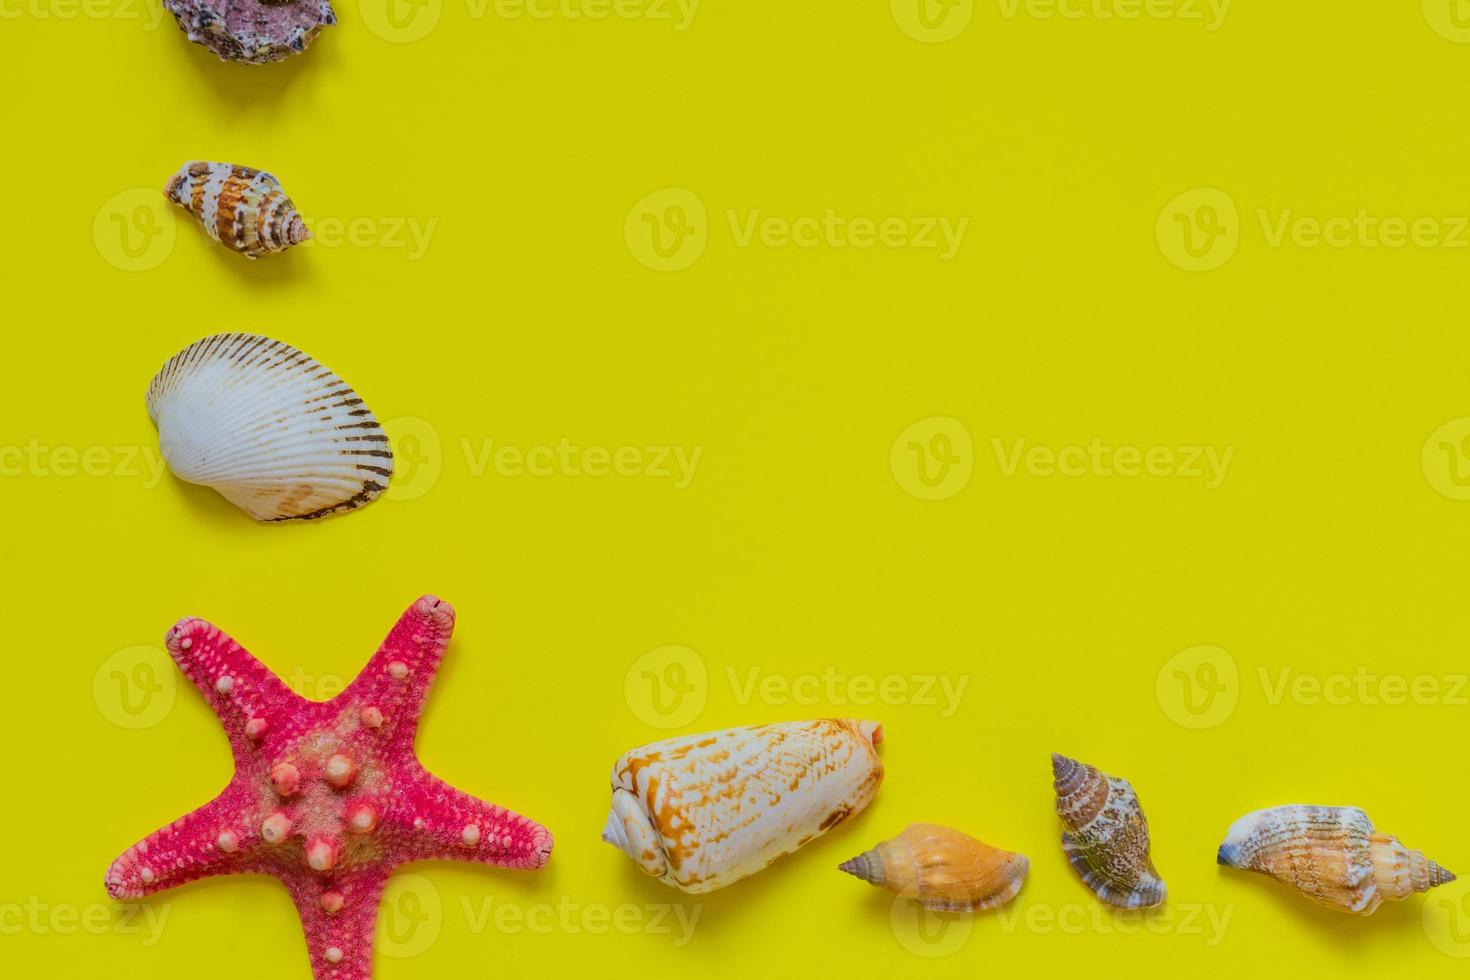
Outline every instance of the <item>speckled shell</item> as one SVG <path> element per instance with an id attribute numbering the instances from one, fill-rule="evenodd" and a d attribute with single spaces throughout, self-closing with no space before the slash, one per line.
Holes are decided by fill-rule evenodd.
<path id="1" fill-rule="evenodd" d="M 756 873 L 868 806 L 882 781 L 883 767 L 874 746 L 881 741 L 881 726 L 871 721 L 828 719 L 747 727 L 671 739 L 632 750 L 617 761 L 612 774 L 612 805 L 603 839 L 628 854 L 644 872 L 688 893 L 709 892 Z"/>
<path id="2" fill-rule="evenodd" d="M 1166 889 L 1151 861 L 1148 825 L 1137 796 L 1130 783 L 1072 759 L 1054 754 L 1052 758 L 1057 812 L 1067 829 L 1062 836 L 1062 844 L 1069 862 L 1090 889 L 1104 902 L 1120 908 L 1149 908 L 1163 903 Z"/>
<path id="3" fill-rule="evenodd" d="M 1006 903 L 1020 891 L 1030 866 L 1027 857 L 995 848 L 952 828 L 929 824 L 912 824 L 896 838 L 878 843 L 874 848 L 840 865 L 839 869 L 868 882 L 914 900 L 929 910 L 964 912 L 982 910 Z"/>
<path id="4" fill-rule="evenodd" d="M 257 64 L 278 61 L 305 50 L 323 28 L 336 23 L 336 18 L 328 0 L 163 0 L 164 7 L 172 13 L 189 40 L 207 47 L 223 60 Z"/>
<path id="5" fill-rule="evenodd" d="M 1364 811 L 1354 807 L 1288 805 L 1252 812 L 1233 823 L 1216 857 L 1221 865 L 1259 872 L 1278 879 L 1322 905 L 1353 914 L 1370 915 L 1385 900 L 1399 900 L 1456 879 L 1454 875 L 1417 851 L 1407 848 L 1393 836 L 1377 832 Z"/>
<path id="6" fill-rule="evenodd" d="M 191 161 L 179 169 L 165 185 L 164 194 L 170 201 L 193 214 L 210 238 L 252 259 L 266 254 L 283 251 L 312 237 L 302 218 L 276 178 L 271 173 L 233 164 Z"/>
<path id="7" fill-rule="evenodd" d="M 147 394 L 148 411 L 158 428 L 163 455 L 176 475 L 186 481 L 212 487 L 259 521 L 319 518 L 365 506 L 385 490 L 393 472 L 393 456 L 388 437 L 357 393 L 327 368 L 293 347 L 264 337 L 245 334 L 220 334 L 198 341 L 170 359 L 153 380 Z"/>

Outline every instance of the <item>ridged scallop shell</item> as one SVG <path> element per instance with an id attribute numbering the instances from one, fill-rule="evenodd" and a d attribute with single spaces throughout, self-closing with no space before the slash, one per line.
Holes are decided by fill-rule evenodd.
<path id="1" fill-rule="evenodd" d="M 1256 811 L 1239 819 L 1231 826 L 1216 858 L 1221 865 L 1259 872 L 1278 879 L 1322 905 L 1357 915 L 1370 915 L 1385 900 L 1398 900 L 1455 880 L 1455 875 L 1427 858 L 1422 852 L 1405 847 L 1394 836 L 1377 832 L 1365 812 L 1355 807 L 1288 805 Z"/>
<path id="2" fill-rule="evenodd" d="M 301 216 L 275 176 L 267 172 L 233 164 L 192 161 L 182 166 L 167 182 L 163 191 L 169 200 L 193 214 L 210 238 L 252 259 L 268 254 L 283 251 L 312 237 Z"/>
<path id="3" fill-rule="evenodd" d="M 1091 766 L 1057 754 L 1052 755 L 1057 812 L 1067 828 L 1061 840 L 1069 862 L 1090 889 L 1103 901 L 1120 908 L 1149 908 L 1163 903 L 1166 889 L 1151 861 L 1148 825 L 1136 793 L 1128 781 L 1108 775 Z"/>
<path id="4" fill-rule="evenodd" d="M 881 725 L 843 718 L 739 728 L 671 739 L 632 750 L 617 761 L 612 774 L 612 805 L 603 839 L 628 854 L 644 872 L 688 893 L 706 893 L 756 873 L 868 806 L 882 781 L 883 767 L 874 746 L 881 741 Z"/>
<path id="5" fill-rule="evenodd" d="M 912 824 L 894 839 L 883 841 L 870 850 L 840 865 L 839 869 L 868 882 L 914 900 L 929 910 L 964 912 L 987 909 L 1006 903 L 1019 892 L 1027 875 L 1030 861 L 1022 855 L 998 849 L 956 830 L 933 824 Z"/>
<path id="6" fill-rule="evenodd" d="M 386 489 L 393 471 L 393 456 L 388 437 L 361 398 L 335 374 L 303 352 L 281 342 L 249 334 L 220 334 L 198 341 L 171 358 L 151 382 L 147 397 L 149 412 L 158 429 L 163 455 L 179 479 L 212 487 L 259 521 L 313 519 L 362 507 Z"/>
<path id="7" fill-rule="evenodd" d="M 328 0 L 163 0 L 164 7 L 172 13 L 189 40 L 209 48 L 223 60 L 257 64 L 282 60 L 305 49 L 324 27 L 336 24 L 336 17 Z"/>

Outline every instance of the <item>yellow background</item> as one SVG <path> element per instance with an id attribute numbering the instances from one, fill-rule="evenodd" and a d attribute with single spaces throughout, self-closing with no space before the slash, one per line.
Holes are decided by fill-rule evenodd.
<path id="1" fill-rule="evenodd" d="M 286 892 L 270 879 L 211 880 L 152 899 L 162 935 L 125 928 L 101 887 L 108 861 L 138 838 L 210 798 L 229 778 L 228 748 L 200 697 L 182 681 L 150 726 L 120 727 L 114 672 L 132 679 L 178 617 L 209 617 L 302 691 L 323 696 L 357 670 L 412 598 L 432 590 L 456 604 L 460 624 L 418 742 L 428 767 L 461 787 L 541 819 L 558 835 L 551 867 L 535 875 L 433 864 L 389 897 L 400 933 L 377 958 L 378 977 L 586 975 L 604 977 L 886 974 L 962 977 L 1048 969 L 1094 973 L 1461 975 L 1470 951 L 1470 895 L 1462 883 L 1357 919 L 1320 910 L 1269 880 L 1216 867 L 1215 847 L 1237 815 L 1286 802 L 1351 803 L 1452 869 L 1468 869 L 1464 612 L 1470 508 L 1457 481 L 1470 402 L 1465 247 L 1270 244 L 1279 216 L 1435 218 L 1448 236 L 1469 211 L 1465 90 L 1470 53 L 1444 4 L 1234 3 L 1217 31 L 1198 18 L 1040 17 L 990 0 L 950 11 L 953 39 L 931 44 L 901 3 L 703 2 L 684 31 L 668 20 L 515 16 L 450 0 L 395 11 L 352 0 L 306 54 L 265 68 L 221 64 L 152 6 L 6 0 L 0 57 L 5 92 L 3 446 L 37 446 L 46 460 L 0 478 L 4 514 L 0 959 L 15 976 L 308 977 L 305 949 Z M 871 810 L 759 877 L 704 898 L 678 896 L 600 842 L 609 767 L 621 751 L 665 735 L 633 669 L 672 659 L 695 670 L 694 715 L 673 733 L 832 713 L 883 720 L 888 779 Z M 142 397 L 152 372 L 186 343 L 217 330 L 256 330 L 303 347 L 342 374 L 401 438 L 398 498 L 319 524 L 259 527 L 212 492 L 127 466 L 125 453 L 157 449 Z M 1148 919 L 1102 911 L 1063 863 L 1047 758 L 1056 749 L 1132 779 L 1145 804 L 1171 905 Z M 1007 913 L 923 923 L 833 867 L 915 819 L 949 823 L 1032 858 L 1031 881 Z M 155 191 L 193 157 L 270 168 L 314 224 L 366 219 L 357 236 L 250 263 L 215 246 Z M 822 216 L 970 219 L 953 259 L 923 248 L 741 245 L 727 215 Z M 994 441 L 1011 446 L 1208 446 L 1234 451 L 1225 477 L 1005 474 Z M 488 439 L 498 446 L 682 447 L 703 452 L 694 478 L 517 474 L 471 466 Z M 956 713 L 922 700 L 859 707 L 845 688 L 813 705 L 736 689 L 728 672 L 797 681 L 831 667 L 863 683 L 937 676 L 968 684 Z M 691 191 L 705 211 L 703 254 L 675 272 L 645 267 L 634 205 L 666 187 Z M 1221 190 L 1237 210 L 1218 269 L 1185 271 L 1166 204 L 1200 188 Z M 1351 675 L 1441 681 L 1429 704 L 1270 696 L 1279 677 Z M 971 478 L 944 500 L 919 500 L 899 433 L 934 417 Z M 672 901 L 700 912 L 691 941 L 651 928 L 580 929 L 629 905 L 644 919 Z M 1234 710 L 1196 730 L 1173 671 L 1204 680 L 1203 656 Z M 394 222 L 436 222 L 424 253 L 392 243 Z M 66 452 L 96 448 L 102 473 L 64 475 Z M 502 927 L 475 921 L 487 902 L 512 908 Z M 430 942 L 411 934 L 437 902 Z"/>

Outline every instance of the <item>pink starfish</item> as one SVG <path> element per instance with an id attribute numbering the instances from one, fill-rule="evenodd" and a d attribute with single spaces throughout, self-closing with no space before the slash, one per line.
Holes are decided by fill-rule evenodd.
<path id="1" fill-rule="evenodd" d="M 135 899 L 203 877 L 250 872 L 274 875 L 286 885 L 302 918 L 315 977 L 319 980 L 368 980 L 371 975 L 371 947 L 380 897 L 395 866 L 420 859 L 458 859 L 518 869 L 538 869 L 547 862 L 553 843 L 551 833 L 529 819 L 464 794 L 427 773 L 412 748 L 423 704 L 455 622 L 451 605 L 425 595 L 402 616 L 371 661 L 347 689 L 327 703 L 302 699 L 229 637 L 203 620 L 185 619 L 169 631 L 165 642 L 174 660 L 207 697 L 229 736 L 237 771 L 225 790 L 213 801 L 137 843 L 112 864 L 105 882 L 114 899 Z"/>

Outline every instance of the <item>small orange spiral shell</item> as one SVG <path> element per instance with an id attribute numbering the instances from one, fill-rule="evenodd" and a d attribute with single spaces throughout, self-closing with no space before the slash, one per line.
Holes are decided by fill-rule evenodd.
<path id="1" fill-rule="evenodd" d="M 874 848 L 838 866 L 840 870 L 899 895 L 910 898 L 933 911 L 974 911 L 1000 906 L 1015 896 L 1023 885 L 1030 865 L 1025 856 L 995 848 L 959 831 L 933 824 L 912 824 L 894 839 L 880 842 Z"/>

